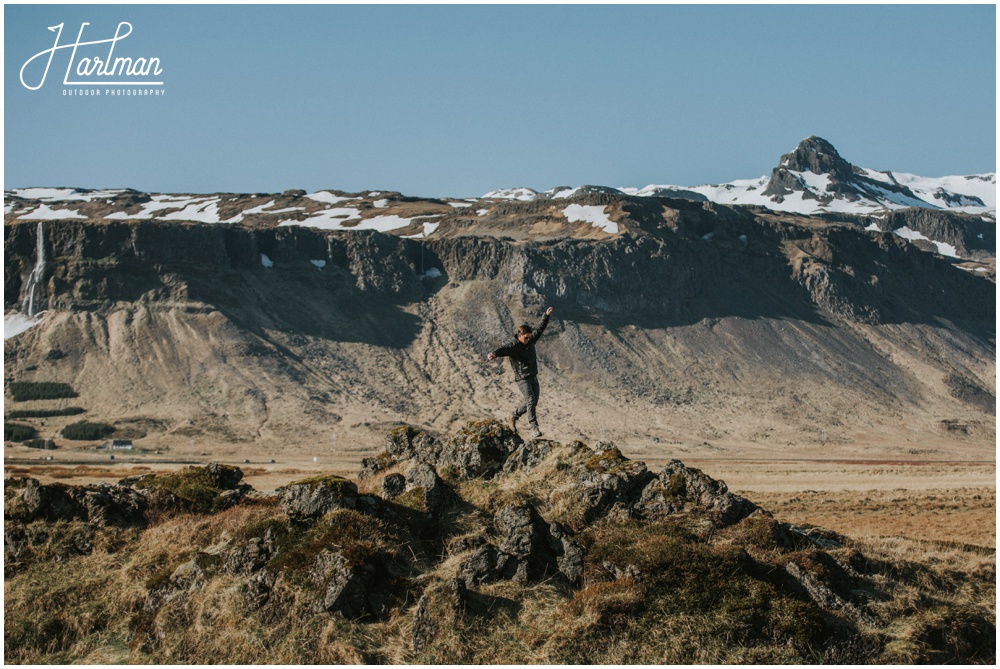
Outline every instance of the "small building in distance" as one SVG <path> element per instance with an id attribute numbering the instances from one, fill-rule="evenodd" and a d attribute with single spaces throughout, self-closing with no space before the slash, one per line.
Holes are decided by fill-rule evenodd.
<path id="1" fill-rule="evenodd" d="M 133 444 L 131 440 L 125 439 L 116 439 L 105 443 L 104 448 L 106 450 L 133 450 Z"/>

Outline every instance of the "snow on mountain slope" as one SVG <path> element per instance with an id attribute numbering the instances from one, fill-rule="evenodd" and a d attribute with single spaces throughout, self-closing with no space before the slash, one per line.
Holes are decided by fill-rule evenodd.
<path id="1" fill-rule="evenodd" d="M 665 191 L 690 191 L 704 195 L 708 200 L 722 204 L 737 205 L 758 205 L 774 210 L 802 214 L 839 213 L 869 215 L 891 210 L 915 207 L 953 211 L 974 214 L 996 214 L 996 187 L 995 174 L 931 178 L 899 173 L 888 173 L 860 168 L 858 173 L 871 181 L 887 184 L 883 189 L 875 183 L 865 185 L 865 195 L 854 198 L 845 197 L 836 191 L 837 184 L 826 174 L 785 170 L 787 174 L 799 181 L 800 188 L 780 197 L 769 195 L 765 192 L 772 179 L 765 176 L 755 179 L 739 180 L 723 184 L 688 187 L 669 185 L 650 185 L 640 189 L 632 188 L 620 188 L 623 193 L 639 196 L 658 195 Z"/>
<path id="2" fill-rule="evenodd" d="M 669 197 L 731 205 L 755 205 L 773 210 L 808 215 L 831 213 L 886 216 L 892 211 L 909 208 L 978 215 L 988 224 L 995 223 L 996 183 L 995 173 L 929 178 L 907 173 L 873 170 L 852 165 L 825 139 L 810 136 L 782 158 L 769 176 L 694 187 L 652 184 L 641 188 L 613 188 L 591 185 L 557 187 L 541 192 L 525 187 L 494 190 L 477 199 L 422 199 L 375 191 L 357 194 L 325 189 L 311 193 L 299 189 L 279 194 L 178 194 L 144 193 L 129 189 L 22 188 L 5 191 L 4 215 L 7 221 L 38 221 L 80 219 L 115 221 L 150 220 L 255 226 L 299 226 L 333 230 L 377 230 L 412 237 L 433 235 L 440 223 L 472 216 L 483 218 L 502 201 L 551 202 L 553 214 L 569 223 L 587 223 L 612 235 L 621 231 L 600 206 L 592 211 L 594 197 L 608 196 Z M 929 225 L 920 231 L 932 242 L 969 250 L 983 245 L 973 239 L 958 240 L 957 232 L 943 233 L 940 224 Z M 992 235 L 977 229 L 978 239 Z M 585 233 L 590 229 L 576 226 Z"/>
<path id="3" fill-rule="evenodd" d="M 972 198 L 977 198 L 989 209 L 996 210 L 996 184 L 995 173 L 963 176 L 947 176 L 936 178 L 923 177 L 911 174 L 895 172 L 880 172 L 862 168 L 863 175 L 873 180 L 880 180 L 905 186 L 917 195 L 925 202 L 942 208 L 959 209 L 966 207 L 981 208 Z M 949 205 L 941 199 L 948 194 L 953 194 L 963 198 L 956 204 Z"/>
<path id="4" fill-rule="evenodd" d="M 844 160 L 832 145 L 822 138 L 809 137 L 792 152 L 783 156 L 771 175 L 719 184 L 688 186 L 665 184 L 651 184 L 642 188 L 626 187 L 617 189 L 621 193 L 643 197 L 676 197 L 707 200 L 728 205 L 758 205 L 774 210 L 803 214 L 839 213 L 869 215 L 897 209 L 915 207 L 996 216 L 996 173 L 961 176 L 928 177 L 857 167 Z M 484 198 L 528 200 L 569 198 L 580 193 L 612 192 L 616 189 L 588 186 L 571 188 L 563 186 L 540 193 L 528 188 L 496 190 L 486 194 Z"/>

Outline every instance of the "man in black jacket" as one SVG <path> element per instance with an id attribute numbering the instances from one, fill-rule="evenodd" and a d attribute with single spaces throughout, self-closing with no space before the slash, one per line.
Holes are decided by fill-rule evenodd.
<path id="1" fill-rule="evenodd" d="M 515 408 L 509 419 L 512 428 L 517 432 L 516 421 L 526 413 L 532 429 L 532 436 L 538 439 L 542 434 L 537 423 L 536 407 L 539 396 L 538 369 L 535 345 L 547 326 L 553 307 L 548 307 L 539 326 L 533 330 L 528 324 L 519 326 L 515 340 L 488 353 L 487 360 L 492 361 L 499 357 L 509 357 L 511 368 L 515 375 L 515 380 L 524 398 L 524 403 Z"/>

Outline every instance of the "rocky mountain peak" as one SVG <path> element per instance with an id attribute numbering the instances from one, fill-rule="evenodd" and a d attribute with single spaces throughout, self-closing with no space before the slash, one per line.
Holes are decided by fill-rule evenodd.
<path id="1" fill-rule="evenodd" d="M 778 169 L 782 168 L 797 172 L 811 172 L 817 174 L 828 174 L 835 180 L 845 181 L 852 178 L 854 170 L 852 165 L 841 156 L 833 145 L 825 139 L 815 136 L 810 136 L 802 141 L 793 152 L 782 155 Z"/>
<path id="2" fill-rule="evenodd" d="M 815 136 L 811 136 L 801 142 L 793 152 L 783 155 L 778 166 L 773 169 L 765 194 L 780 204 L 786 195 L 796 192 L 806 193 L 803 197 L 824 200 L 836 194 L 854 199 L 863 195 L 863 190 L 858 188 L 855 183 L 855 168 L 841 156 L 827 140 Z M 807 172 L 829 181 L 820 185 L 817 179 L 806 177 Z"/>

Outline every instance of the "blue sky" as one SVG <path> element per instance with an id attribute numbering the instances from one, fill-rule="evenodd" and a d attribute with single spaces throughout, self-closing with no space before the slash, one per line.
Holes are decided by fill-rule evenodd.
<path id="1" fill-rule="evenodd" d="M 787 6 L 649 6 L 537 5 L 463 6 L 7 5 L 4 9 L 4 186 L 128 187 L 155 192 L 279 192 L 286 189 L 395 190 L 418 196 L 476 196 L 494 188 L 527 186 L 542 190 L 561 185 L 643 186 L 652 183 L 692 186 L 767 175 L 778 159 L 810 134 L 826 138 L 855 165 L 935 176 L 996 171 L 996 6 Z M 46 27 L 64 23 L 61 44 L 71 43 L 86 20 L 85 39 L 110 39 L 121 21 L 131 22 L 134 32 L 115 46 L 117 55 L 161 59 L 162 97 L 66 96 L 63 81 L 70 49 L 58 51 L 42 88 L 32 92 L 21 84 L 20 67 L 56 39 Z M 90 46 L 90 56 L 107 47 Z"/>

